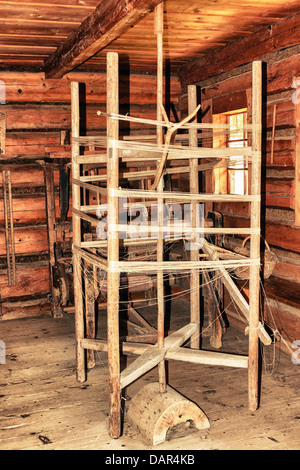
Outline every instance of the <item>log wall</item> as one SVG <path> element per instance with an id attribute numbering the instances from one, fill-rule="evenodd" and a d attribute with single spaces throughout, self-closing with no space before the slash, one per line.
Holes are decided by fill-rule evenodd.
<path id="1" fill-rule="evenodd" d="M 1 169 L 10 169 L 13 195 L 13 213 L 15 228 L 15 242 L 17 262 L 17 285 L 9 287 L 7 281 L 3 196 L 1 191 L 0 198 L 0 283 L 2 302 L 2 319 L 6 319 L 36 313 L 38 308 L 37 302 L 41 305 L 42 311 L 50 311 L 47 299 L 50 290 L 49 281 L 49 247 L 48 243 L 44 171 L 38 161 L 46 158 L 51 153 L 65 152 L 69 148 L 62 145 L 65 135 L 71 130 L 71 102 L 70 85 L 73 80 L 81 83 L 82 107 L 82 131 L 88 134 L 105 133 L 106 120 L 97 116 L 97 110 L 106 110 L 106 73 L 80 72 L 70 73 L 60 80 L 45 80 L 44 73 L 2 71 L 0 77 L 6 86 L 6 103 L 0 105 L 0 111 L 6 114 L 6 123 L 7 127 L 5 156 L 1 157 Z M 120 113 L 129 113 L 134 116 L 156 118 L 156 76 L 146 75 L 129 75 L 124 70 L 120 77 Z M 176 107 L 180 90 L 179 79 L 171 77 L 165 84 L 165 89 L 171 97 L 167 104 Z M 139 126 L 134 123 L 120 123 L 121 130 L 124 134 L 140 132 Z M 54 175 L 55 182 L 56 210 L 58 216 L 59 186 L 59 176 L 57 170 Z M 0 171 L 0 187 L 2 187 L 2 175 Z"/>
<path id="2" fill-rule="evenodd" d="M 300 337 L 299 311 L 295 318 L 296 306 L 300 304 L 300 227 L 296 225 L 295 209 L 296 157 L 300 152 L 296 148 L 296 122 L 295 85 L 294 80 L 300 73 L 300 54 L 299 45 L 261 57 L 264 63 L 263 148 L 262 201 L 262 234 L 278 257 L 279 261 L 270 280 L 266 284 L 267 288 L 271 283 L 278 285 L 277 292 L 273 289 L 270 297 L 278 303 L 274 315 L 278 319 L 281 311 L 281 329 L 287 338 L 294 340 Z M 196 83 L 201 91 L 202 111 L 210 116 L 220 113 L 244 108 L 248 108 L 248 118 L 251 123 L 251 64 L 247 64 L 213 77 L 203 77 L 204 69 L 199 69 L 198 81 L 196 67 L 190 75 L 186 66 L 185 74 L 181 76 L 182 92 L 179 102 L 179 108 L 182 115 L 187 113 L 186 83 Z M 222 213 L 224 227 L 249 227 L 249 213 L 247 204 L 215 203 L 213 209 Z M 226 246 L 233 249 L 242 244 L 242 239 L 237 237 L 231 238 L 226 237 L 224 241 Z M 271 152 L 274 108 L 276 104 L 276 112 L 273 161 L 271 161 Z M 206 185 L 208 189 L 213 187 L 211 174 L 206 173 Z M 293 300 L 293 311 L 290 311 L 288 300 Z M 285 318 L 289 312 L 285 328 Z M 270 321 L 270 312 L 266 317 Z"/>

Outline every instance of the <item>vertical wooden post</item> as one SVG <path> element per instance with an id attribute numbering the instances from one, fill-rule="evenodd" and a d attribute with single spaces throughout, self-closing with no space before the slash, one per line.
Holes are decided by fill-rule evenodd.
<path id="1" fill-rule="evenodd" d="M 13 198 L 12 193 L 11 176 L 11 172 L 9 171 L 7 172 L 8 186 L 8 190 L 9 212 L 9 217 L 10 231 L 11 253 L 12 275 L 12 285 L 16 285 L 17 282 L 16 277 L 16 268 L 15 247 L 14 222 L 13 219 Z"/>
<path id="2" fill-rule="evenodd" d="M 161 108 L 163 101 L 163 20 L 164 4 L 163 2 L 155 8 L 155 33 L 157 36 L 157 120 L 162 122 L 163 118 Z M 164 276 L 163 272 L 157 272 L 157 290 L 158 312 L 158 320 L 157 324 L 158 336 L 158 346 L 161 347 L 164 345 L 165 328 L 164 324 L 165 320 L 164 289 Z M 164 256 L 163 227 L 163 199 L 159 198 L 158 201 L 158 222 L 159 230 L 157 244 L 157 261 L 163 261 Z M 166 393 L 166 374 L 165 361 L 163 361 L 158 365 L 159 383 L 159 388 L 161 393 Z M 162 126 L 157 126 L 157 143 L 161 145 L 163 144 L 163 135 Z M 162 192 L 164 188 L 164 181 L 162 176 L 157 188 L 159 192 Z"/>
<path id="3" fill-rule="evenodd" d="M 202 123 L 213 123 L 213 112 L 212 110 L 213 102 L 212 98 L 209 99 L 202 102 L 201 101 L 202 111 L 205 114 L 202 117 Z M 205 171 L 205 192 L 211 195 L 214 191 L 213 184 L 213 170 Z M 205 217 L 207 216 L 208 212 L 213 211 L 213 207 L 214 203 L 206 201 L 205 206 Z M 213 138 L 208 138 L 201 144 L 207 147 L 213 147 Z"/>
<path id="4" fill-rule="evenodd" d="M 82 278 L 81 265 L 81 259 L 77 252 L 73 251 L 74 292 L 75 314 L 76 346 L 77 370 L 77 381 L 82 382 L 86 381 L 85 358 L 85 352 L 80 343 L 83 338 L 84 340 L 84 319 Z M 80 123 L 79 90 L 79 83 L 75 82 L 71 82 L 71 104 L 72 126 L 72 176 L 75 180 L 80 178 L 80 167 L 76 162 L 76 156 L 79 155 L 79 143 L 74 140 L 74 139 L 79 137 Z M 73 245 L 81 247 L 81 221 L 79 216 L 73 213 L 72 217 L 73 233 Z M 78 210 L 80 210 L 81 204 L 81 191 L 79 186 L 72 183 L 72 195 L 73 207 Z"/>
<path id="5" fill-rule="evenodd" d="M 6 113 L 0 113 L 0 154 L 5 154 L 6 150 Z"/>
<path id="6" fill-rule="evenodd" d="M 118 222 L 118 198 L 112 194 L 114 189 L 117 189 L 119 185 L 119 158 L 118 149 L 114 146 L 113 142 L 119 139 L 119 122 L 108 117 L 107 122 L 107 138 L 108 162 L 107 166 L 108 212 L 108 265 L 107 284 L 108 288 L 107 299 L 107 313 L 108 347 L 109 388 L 109 418 L 110 434 L 112 438 L 118 438 L 121 434 L 121 399 L 120 376 L 120 357 L 119 334 L 119 293 L 120 273 L 109 269 L 115 261 L 119 261 L 119 234 L 115 229 L 111 230 L 112 226 L 117 226 Z M 107 114 L 119 113 L 118 53 L 107 53 Z"/>
<path id="7" fill-rule="evenodd" d="M 296 125 L 296 138 L 295 161 L 295 225 L 299 227 L 300 225 L 300 76 L 295 80 L 296 86 L 296 91 L 294 103 L 295 103 L 295 109 L 296 117 L 295 121 Z"/>
<path id="8" fill-rule="evenodd" d="M 190 274 L 190 321 L 199 325 L 198 329 L 191 338 L 190 345 L 193 348 L 200 348 L 200 293 L 199 272 L 196 270 L 192 270 Z M 198 159 L 190 159 L 189 165 L 190 173 L 189 171 L 190 191 L 192 193 L 199 193 L 199 186 Z M 194 85 L 188 85 L 188 114 L 191 114 L 197 106 L 197 87 Z M 191 201 L 191 220 L 193 228 L 197 228 L 197 211 L 198 205 L 197 201 Z M 193 147 L 198 147 L 197 129 L 189 129 L 189 145 Z M 193 240 L 190 245 L 191 248 L 190 253 L 190 261 L 199 261 L 199 249 L 193 249 Z M 197 122 L 197 117 L 196 115 L 193 122 Z M 199 239 L 197 235 L 195 239 Z"/>
<path id="9" fill-rule="evenodd" d="M 249 368 L 248 372 L 249 388 L 249 408 L 252 412 L 257 409 L 259 404 L 259 339 L 258 335 L 259 317 L 259 300 L 260 278 L 260 270 L 259 266 L 251 265 L 250 270 L 249 299 Z M 252 97 L 253 101 L 252 108 L 252 122 L 253 126 L 252 139 L 253 158 L 251 180 L 251 194 L 254 196 L 260 196 L 261 192 L 261 156 L 262 144 L 261 139 L 262 117 L 262 63 L 258 61 L 253 62 L 252 83 Z M 261 208 L 260 197 L 259 200 L 251 203 L 251 215 L 250 213 L 251 228 L 260 228 Z M 250 259 L 256 259 L 260 258 L 260 234 L 251 234 L 250 245 Z"/>
<path id="10" fill-rule="evenodd" d="M 14 224 L 13 219 L 13 203 L 12 199 L 11 176 L 10 171 L 3 171 L 2 174 L 3 196 L 5 226 L 6 253 L 7 263 L 8 285 L 11 286 L 16 284 L 16 272 L 15 249 Z"/>
<path id="11" fill-rule="evenodd" d="M 62 308 L 59 304 L 59 298 L 57 294 L 57 290 L 54 286 L 54 271 L 56 262 L 55 255 L 55 244 L 57 240 L 57 234 L 55 228 L 56 219 L 55 208 L 54 180 L 53 169 L 50 165 L 44 164 L 44 172 L 46 192 L 46 203 L 47 223 L 48 233 L 49 255 L 50 289 L 52 299 L 51 300 L 51 307 L 52 313 L 54 317 L 61 317 L 63 312 L 62 313 Z"/>
<path id="12" fill-rule="evenodd" d="M 91 267 L 89 263 L 85 262 L 84 276 L 85 294 L 85 312 L 86 334 L 86 338 L 91 339 L 95 339 L 95 299 L 94 278 L 93 274 L 94 270 L 92 265 Z M 92 369 L 95 365 L 95 353 L 93 350 L 87 349 L 86 356 L 87 354 L 87 368 Z"/>

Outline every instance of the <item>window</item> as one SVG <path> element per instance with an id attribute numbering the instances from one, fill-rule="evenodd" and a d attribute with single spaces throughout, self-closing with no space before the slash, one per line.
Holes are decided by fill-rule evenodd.
<path id="1" fill-rule="evenodd" d="M 248 194 L 248 164 L 245 160 L 241 161 L 241 157 L 231 157 L 228 166 L 228 194 L 239 194 L 241 195 Z M 227 146 L 231 148 L 247 147 L 247 135 L 245 129 L 245 125 L 247 122 L 247 115 L 246 111 L 236 113 L 228 114 L 227 117 L 227 122 L 230 126 L 229 132 L 227 138 Z"/>
<path id="2" fill-rule="evenodd" d="M 214 171 L 215 192 L 220 193 L 236 194 L 243 195 L 248 194 L 248 162 L 242 159 L 242 156 L 230 157 L 226 170 L 221 170 L 221 169 Z M 232 148 L 242 148 L 247 146 L 247 133 L 244 125 L 247 123 L 247 109 L 241 109 L 230 112 L 218 114 L 213 116 L 213 123 L 229 124 L 228 132 L 221 136 L 220 135 L 214 136 L 214 147 L 222 147 L 226 146 Z"/>

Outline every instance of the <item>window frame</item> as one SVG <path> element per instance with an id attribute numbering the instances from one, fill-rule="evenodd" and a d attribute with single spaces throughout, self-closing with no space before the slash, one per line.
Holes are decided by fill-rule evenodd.
<path id="1" fill-rule="evenodd" d="M 245 168 L 230 168 L 230 163 L 223 161 L 227 164 L 225 168 L 214 169 L 213 173 L 214 187 L 214 192 L 221 194 L 240 194 L 242 193 L 230 192 L 230 173 L 238 171 L 243 171 L 244 175 L 244 184 L 243 182 L 244 192 L 241 194 L 248 194 L 249 166 L 247 163 Z M 248 108 L 243 108 L 239 109 L 234 109 L 234 110 L 216 114 L 213 114 L 213 123 L 228 124 L 230 117 L 236 115 L 243 114 L 243 125 L 247 124 L 248 116 Z M 234 139 L 230 140 L 227 132 L 222 135 L 216 133 L 213 138 L 213 145 L 215 148 L 224 147 L 224 146 L 229 147 L 230 142 L 238 141 Z M 243 132 L 243 139 L 239 139 L 246 144 L 241 147 L 248 146 L 248 140 L 247 131 L 244 127 Z"/>

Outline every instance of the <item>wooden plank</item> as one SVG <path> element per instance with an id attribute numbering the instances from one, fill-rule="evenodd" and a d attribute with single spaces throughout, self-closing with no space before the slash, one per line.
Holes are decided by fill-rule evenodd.
<path id="1" fill-rule="evenodd" d="M 164 359 L 165 353 L 165 349 L 157 346 L 149 346 L 143 354 L 142 354 L 121 373 L 120 384 L 121 388 L 124 388 L 160 363 Z"/>
<path id="2" fill-rule="evenodd" d="M 242 64 L 248 63 L 266 54 L 274 51 L 274 43 L 280 45 L 280 48 L 291 46 L 299 43 L 300 33 L 300 15 L 296 14 L 290 18 L 287 18 L 274 25 L 270 34 L 269 28 L 262 29 L 257 33 L 233 42 L 224 47 L 214 51 L 214 61 L 211 60 L 211 54 L 207 54 L 202 58 L 184 65 L 180 70 L 180 74 L 183 84 L 194 83 L 222 72 L 230 70 Z M 245 51 L 244 55 L 239 54 L 241 50 Z"/>
<path id="3" fill-rule="evenodd" d="M 235 354 L 222 353 L 211 351 L 198 350 L 185 348 L 179 348 L 174 351 L 171 350 L 167 351 L 165 358 L 168 360 L 172 360 L 188 362 L 195 364 L 204 364 L 213 366 L 230 367 L 248 368 L 248 356 L 235 355 Z"/>
<path id="4" fill-rule="evenodd" d="M 296 91 L 294 95 L 295 112 L 296 128 L 296 138 L 295 161 L 295 225 L 299 227 L 300 225 L 300 76 L 298 76 L 295 81 L 296 85 Z"/>
<path id="5" fill-rule="evenodd" d="M 0 280 L 2 301 L 7 301 L 21 297 L 38 295 L 43 294 L 48 294 L 50 290 L 49 287 L 49 266 L 38 262 L 33 262 L 26 265 L 16 264 L 16 273 L 18 281 L 17 286 L 8 286 L 7 279 L 7 273 L 2 270 L 0 272 Z"/>
<path id="6" fill-rule="evenodd" d="M 13 106 L 14 102 L 19 103 L 23 103 L 25 108 L 43 103 L 45 107 L 49 104 L 62 103 L 69 106 L 71 101 L 70 86 L 69 88 L 70 81 L 77 81 L 85 84 L 86 100 L 87 105 L 96 105 L 105 104 L 107 96 L 106 93 L 106 76 L 103 72 L 99 73 L 91 72 L 82 72 L 77 70 L 68 74 L 59 81 L 55 80 L 46 80 L 43 73 L 39 73 L 4 71 L 1 72 L 1 78 L 6 84 L 6 98 L 7 106 Z M 120 86 L 127 91 L 120 96 L 120 105 L 127 105 L 130 101 L 133 105 L 150 106 L 156 104 L 156 95 L 155 91 L 152 87 L 154 79 L 154 74 L 148 75 L 133 73 L 129 76 L 120 71 Z M 180 92 L 180 85 L 177 77 L 171 75 L 170 80 L 170 99 L 176 103 Z"/>
<path id="7" fill-rule="evenodd" d="M 200 348 L 200 287 L 200 281 L 199 272 L 193 270 L 190 275 L 190 322 L 198 325 L 196 330 L 191 340 L 191 348 Z M 199 169 L 198 162 L 195 158 L 189 161 L 189 171 L 190 169 L 189 178 L 190 192 L 195 194 L 199 192 Z M 196 86 L 190 85 L 188 87 L 188 114 L 190 115 L 197 106 L 197 90 Z M 199 228 L 198 226 L 199 222 L 197 214 L 197 210 L 199 210 L 197 203 L 194 200 L 191 205 L 191 224 L 194 229 Z M 195 261 L 199 259 L 199 247 L 197 247 L 197 243 L 190 242 L 190 260 Z M 198 143 L 197 129 L 189 129 L 189 145 L 192 147 L 197 147 Z M 193 118 L 193 122 L 197 123 L 197 115 Z M 195 233 L 194 237 L 198 238 L 200 236 Z"/>
<path id="8" fill-rule="evenodd" d="M 163 361 L 165 354 L 168 349 L 174 350 L 180 346 L 196 332 L 197 328 L 197 324 L 189 324 L 166 338 L 163 347 L 155 346 L 149 346 L 141 355 L 141 356 L 128 366 L 121 374 L 121 388 L 125 387 L 145 373 L 150 370 Z"/>
<path id="9" fill-rule="evenodd" d="M 156 117 L 157 121 L 163 121 L 163 87 L 164 65 L 164 51 L 163 46 L 164 24 L 164 1 L 155 8 L 154 17 L 154 33 L 156 37 L 157 74 L 157 102 Z M 164 296 L 165 292 L 164 285 L 164 277 L 162 272 L 157 272 L 157 306 L 158 310 L 157 317 L 157 346 L 161 348 L 164 346 L 165 324 L 165 301 Z M 165 393 L 167 386 L 165 361 L 160 361 L 158 364 L 159 387 L 160 393 Z M 162 232 L 159 230 L 157 237 L 157 262 L 163 262 L 164 254 L 164 242 Z M 163 199 L 158 197 L 157 201 L 158 205 L 157 210 L 157 224 L 161 230 L 163 223 Z M 161 126 L 156 126 L 156 141 L 159 146 L 163 145 L 164 141 L 163 131 Z M 161 178 L 156 184 L 158 190 L 163 193 L 164 187 L 163 181 Z M 150 185 L 150 180 L 148 180 L 148 189 Z M 159 173 L 159 165 L 157 165 L 157 170 Z"/>
<path id="10" fill-rule="evenodd" d="M 81 260 L 76 251 L 73 254 L 74 286 L 74 294 L 76 337 L 76 366 L 77 379 L 80 383 L 86 381 L 85 360 L 84 350 L 81 346 L 80 342 L 84 337 L 84 324 L 83 289 L 81 266 Z M 80 123 L 79 88 L 79 84 L 75 82 L 71 82 L 71 95 L 72 99 L 71 106 L 72 113 L 71 117 L 72 123 L 72 137 L 74 138 L 79 137 Z M 72 221 L 73 229 L 73 244 L 79 246 L 81 241 L 81 218 L 74 214 Z M 80 186 L 73 184 L 72 187 L 72 204 L 75 209 L 80 210 L 81 202 Z M 72 158 L 72 175 L 74 179 L 80 178 L 80 168 L 75 162 L 75 158 Z M 72 157 L 79 154 L 79 146 L 73 138 L 72 147 Z"/>
<path id="11" fill-rule="evenodd" d="M 119 337 L 119 298 L 120 276 L 120 272 L 113 272 L 108 268 L 107 281 L 107 325 L 109 376 L 109 383 L 110 387 L 109 396 L 109 425 L 110 435 L 114 438 L 118 438 L 121 434 L 121 401 L 120 366 Z M 110 227 L 118 223 L 119 201 L 114 197 L 111 191 L 119 187 L 119 150 L 108 142 L 119 140 L 119 122 L 108 117 L 107 122 L 107 151 L 108 155 L 107 172 L 108 177 L 107 180 L 107 201 L 109 209 L 108 214 L 108 237 L 107 252 L 108 266 L 110 269 L 110 263 L 119 262 L 119 232 L 111 231 Z M 107 113 L 119 113 L 119 84 L 118 80 L 119 70 L 119 59 L 117 53 L 108 53 L 107 58 Z"/>
<path id="12" fill-rule="evenodd" d="M 198 324 L 194 323 L 189 323 L 183 327 L 179 330 L 173 333 L 166 338 L 165 337 L 164 348 L 167 349 L 173 349 L 177 348 L 187 341 L 190 338 L 197 332 L 198 328 Z"/>
<path id="13" fill-rule="evenodd" d="M 220 202 L 224 201 L 237 202 L 249 202 L 257 200 L 257 196 L 251 195 L 234 195 L 228 194 L 224 195 L 214 194 L 200 194 L 173 192 L 166 192 L 153 191 L 147 190 L 143 191 L 132 189 L 117 189 L 113 192 L 115 196 L 137 198 L 146 198 L 157 199 L 158 197 L 162 197 L 166 200 L 172 200 L 185 201 L 189 202 L 193 200 L 204 202 L 208 201 L 215 202 L 213 201 Z M 97 187 L 95 191 L 97 191 Z"/>
<path id="14" fill-rule="evenodd" d="M 105 2 L 100 2 L 96 8 L 83 22 L 77 30 L 72 33 L 64 43 L 45 62 L 45 72 L 46 78 L 61 78 L 63 75 L 82 63 L 98 52 L 134 25 L 146 15 L 162 1 L 160 0 L 133 0 L 129 1 L 121 0 L 108 0 Z"/>
<path id="15" fill-rule="evenodd" d="M 249 358 L 248 381 L 249 410 L 253 411 L 257 409 L 259 405 L 259 321 L 260 295 L 260 267 L 252 265 L 250 269 L 249 306 Z M 259 158 L 251 163 L 251 195 L 259 195 L 261 191 L 261 162 L 262 140 L 261 128 L 262 124 L 262 62 L 256 60 L 253 64 L 252 87 L 252 122 L 256 128 L 252 134 L 252 143 L 253 151 Z M 256 201 L 251 204 L 250 209 L 250 220 L 251 228 L 260 228 L 261 201 Z M 260 234 L 252 234 L 250 238 L 250 259 L 256 259 L 260 257 Z"/>
<path id="16" fill-rule="evenodd" d="M 37 225 L 35 226 L 31 226 L 15 227 L 14 233 L 15 237 L 15 251 L 16 255 L 27 254 L 32 254 L 44 252 L 48 252 L 47 229 L 47 225 Z M 5 235 L 3 231 L 0 231 L 0 255 L 5 254 Z"/>

